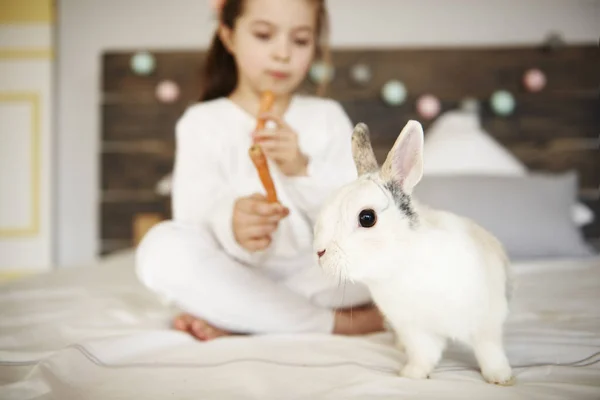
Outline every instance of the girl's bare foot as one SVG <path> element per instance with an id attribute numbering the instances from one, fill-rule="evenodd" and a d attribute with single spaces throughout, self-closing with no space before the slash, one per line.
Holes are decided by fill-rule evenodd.
<path id="1" fill-rule="evenodd" d="M 212 326 L 205 321 L 186 313 L 179 315 L 174 319 L 173 324 L 174 329 L 189 333 L 191 335 L 197 339 L 203 341 L 211 340 L 219 337 L 233 335 L 231 333 Z"/>
<path id="2" fill-rule="evenodd" d="M 336 312 L 335 319 L 334 334 L 347 335 L 361 335 L 384 331 L 384 319 L 382 315 L 375 306 L 365 306 Z"/>
<path id="3" fill-rule="evenodd" d="M 362 307 L 358 307 L 348 310 L 341 310 L 336 312 L 335 317 L 335 321 L 334 334 L 345 335 L 361 335 L 384 331 L 384 318 L 376 307 L 372 306 L 366 306 Z M 215 327 L 203 320 L 186 313 L 178 315 L 174 320 L 173 325 L 174 329 L 188 333 L 197 339 L 203 341 L 208 341 L 219 337 L 235 335 L 235 334 Z"/>

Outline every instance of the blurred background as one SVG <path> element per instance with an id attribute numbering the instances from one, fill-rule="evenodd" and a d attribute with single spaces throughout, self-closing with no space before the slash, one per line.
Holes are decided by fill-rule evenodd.
<path id="1" fill-rule="evenodd" d="M 174 124 L 185 108 L 198 98 L 203 55 L 216 25 L 208 0 L 0 0 L 0 276 L 84 265 L 113 252 L 133 247 L 150 225 L 169 216 L 168 178 L 172 167 Z M 408 118 L 420 119 L 429 133 L 438 135 L 426 157 L 442 172 L 460 168 L 447 159 L 434 160 L 433 155 L 455 154 L 457 160 L 472 154 L 499 163 L 489 171 L 577 171 L 576 203 L 573 207 L 573 222 L 595 244 L 600 236 L 598 208 L 600 108 L 600 67 L 598 45 L 600 30 L 600 0 L 329 0 L 333 65 L 316 63 L 303 90 L 313 93 L 319 80 L 331 79 L 327 95 L 340 100 L 355 123 L 363 120 L 373 127 L 378 154 L 386 150 Z M 465 149 L 469 128 L 473 136 L 473 150 Z M 460 111 L 463 119 L 442 119 L 455 111 Z M 487 169 L 474 162 L 471 167 L 479 171 Z"/>

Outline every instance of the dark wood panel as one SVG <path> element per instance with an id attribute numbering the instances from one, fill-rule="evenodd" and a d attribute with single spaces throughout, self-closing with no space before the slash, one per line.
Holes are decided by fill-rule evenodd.
<path id="1" fill-rule="evenodd" d="M 145 139 L 137 140 L 115 141 L 106 141 L 102 143 L 102 152 L 107 153 L 145 153 L 159 155 L 163 157 L 173 157 L 176 143 L 175 142 L 174 137 L 166 139 Z"/>
<path id="2" fill-rule="evenodd" d="M 473 96 L 486 99 L 494 90 L 505 89 L 517 93 L 524 92 L 521 81 L 522 74 L 529 68 L 536 67 L 543 69 L 549 78 L 543 95 L 556 95 L 589 93 L 597 89 L 600 82 L 596 72 L 600 69 L 600 51 L 597 46 L 569 46 L 550 52 L 528 47 L 516 48 L 455 48 L 433 49 L 351 49 L 334 51 L 333 58 L 336 68 L 336 77 L 330 86 L 330 95 L 345 100 L 377 97 L 381 87 L 388 79 L 400 79 L 405 83 L 408 93 L 434 93 L 442 99 L 449 99 L 456 96 Z M 370 66 L 373 72 L 373 81 L 367 86 L 357 86 L 350 78 L 350 68 L 357 63 L 364 63 Z M 304 85 L 305 90 L 314 90 L 314 85 L 309 82 Z"/>
<path id="3" fill-rule="evenodd" d="M 406 84 L 409 93 L 434 93 L 443 99 L 466 95 L 487 98 L 492 92 L 501 88 L 518 93 L 524 92 L 520 79 L 527 68 L 536 67 L 543 69 L 549 78 L 544 95 L 580 95 L 584 93 L 594 93 L 600 83 L 597 72 L 600 68 L 600 51 L 597 46 L 584 45 L 564 47 L 551 52 L 544 51 L 540 48 L 525 47 L 495 48 L 444 48 L 420 49 L 370 48 L 334 49 L 332 55 L 336 68 L 336 78 L 330 85 L 328 94 L 341 100 L 350 100 L 360 98 L 372 98 L 379 95 L 380 88 L 388 79 L 400 79 Z M 182 98 L 186 101 L 197 99 L 201 86 L 201 70 L 205 54 L 201 52 L 186 51 L 152 52 L 156 60 L 156 70 L 148 76 L 140 76 L 133 74 L 130 68 L 131 52 L 109 52 L 103 56 L 104 75 L 103 88 L 104 93 L 131 95 L 148 98 L 153 96 L 155 86 L 161 79 L 171 79 L 182 83 Z M 373 81 L 367 86 L 356 85 L 350 78 L 350 68 L 357 63 L 364 63 L 370 66 L 373 72 Z M 314 92 L 316 86 L 308 80 L 302 86 L 303 91 Z"/>
<path id="4" fill-rule="evenodd" d="M 130 250 L 132 246 L 131 244 L 131 240 L 127 239 L 123 240 L 118 240 L 104 239 L 100 241 L 100 247 L 99 256 L 105 256 L 110 255 L 116 252 Z"/>
<path id="5" fill-rule="evenodd" d="M 482 127 L 492 136 L 497 138 L 519 140 L 552 139 L 559 137 L 572 137 L 593 138 L 598 137 L 600 126 L 600 97 L 564 98 L 537 98 L 531 95 L 523 95 L 517 99 L 518 105 L 513 116 L 506 118 L 499 118 L 491 111 L 488 103 L 482 101 L 480 115 Z M 378 98 L 347 101 L 341 103 L 354 123 L 363 122 L 367 123 L 371 129 L 374 141 L 385 140 L 387 135 L 395 138 L 408 119 L 415 119 L 421 122 L 425 130 L 430 126 L 433 121 L 424 120 L 418 115 L 415 105 L 416 99 L 409 99 L 405 106 L 394 109 L 388 106 Z M 460 99 L 453 101 L 442 102 L 444 110 L 460 108 Z"/>
<path id="6" fill-rule="evenodd" d="M 402 109 L 393 110 L 378 99 L 360 99 L 362 100 L 346 101 L 342 102 L 342 106 L 354 124 L 362 122 L 368 125 L 373 143 L 380 145 L 385 145 L 393 142 L 407 121 L 411 119 L 419 119 L 412 105 Z M 421 121 L 425 130 L 431 124 L 427 121 Z"/>
<path id="7" fill-rule="evenodd" d="M 414 108 L 417 97 L 428 92 L 438 96 L 442 104 L 442 112 L 456 108 L 465 97 L 476 97 L 480 102 L 482 127 L 509 149 L 532 170 L 558 172 L 574 169 L 579 172 L 582 193 L 594 193 L 600 185 L 600 157 L 597 140 L 600 129 L 600 50 L 596 44 L 563 47 L 551 53 L 535 47 L 411 49 L 335 49 L 333 53 L 337 73 L 326 95 L 341 102 L 353 122 L 366 122 L 370 127 L 378 156 L 382 161 L 400 130 L 408 119 L 416 119 L 422 122 L 426 131 L 432 122 L 421 119 Z M 156 70 L 148 76 L 137 76 L 130 70 L 131 51 L 109 52 L 103 56 L 101 172 L 102 176 L 101 231 L 102 252 L 110 252 L 130 245 L 133 215 L 142 212 L 160 211 L 161 203 L 169 203 L 153 192 L 155 183 L 172 170 L 176 121 L 188 106 L 197 101 L 201 87 L 201 71 L 204 52 L 183 51 L 151 51 L 156 60 Z M 406 102 L 400 107 L 388 107 L 380 97 L 381 87 L 390 79 L 401 79 L 409 92 Z M 511 90 L 517 102 L 514 114 L 506 118 L 497 116 L 490 110 L 489 97 L 498 89 Z M 548 80 L 546 88 L 540 93 L 527 93 L 521 83 L 523 72 L 536 66 L 546 73 Z M 155 96 L 156 85 L 165 78 L 175 81 L 182 91 L 179 99 L 173 104 L 160 103 Z M 360 86 L 351 80 L 351 68 L 358 63 L 364 63 L 372 67 L 373 79 L 367 86 Z M 584 228 L 585 236 L 600 238 L 600 212 L 597 199 L 586 197 L 587 201 L 598 214 L 597 222 Z M 313 94 L 316 86 L 307 79 L 300 91 Z"/>
<path id="8" fill-rule="evenodd" d="M 185 110 L 185 106 L 180 104 L 171 105 L 171 104 L 150 103 L 150 104 L 137 103 L 125 105 L 118 103 L 112 104 L 104 104 L 102 111 L 102 132 L 103 140 L 109 141 L 122 140 L 163 139 L 170 140 L 174 140 L 175 128 L 176 122 Z"/>
<path id="9" fill-rule="evenodd" d="M 514 115 L 507 118 L 497 118 L 493 113 L 489 104 L 485 103 L 482 109 L 482 125 L 492 136 L 500 138 L 524 140 L 537 139 L 551 139 L 563 137 L 579 137 L 594 138 L 598 137 L 600 126 L 600 92 L 595 96 L 567 97 L 569 96 L 546 97 L 529 94 L 520 95 L 516 98 L 517 104 Z"/>
<path id="10" fill-rule="evenodd" d="M 160 213 L 170 219 L 170 205 L 166 198 L 154 201 L 140 201 L 118 202 L 101 202 L 101 219 L 103 222 L 101 225 L 101 235 L 102 239 L 117 240 L 132 240 L 134 218 L 136 214 L 143 213 Z"/>
<path id="11" fill-rule="evenodd" d="M 179 84 L 181 91 L 179 102 L 184 104 L 197 100 L 201 84 L 201 68 L 205 56 L 203 52 L 169 51 L 152 51 L 155 61 L 155 70 L 150 74 L 145 76 L 133 74 L 130 64 L 133 52 L 121 51 L 107 52 L 103 55 L 103 80 L 102 87 L 105 94 L 119 95 L 123 98 L 136 99 L 155 99 L 154 93 L 157 83 L 166 79 L 173 80 Z"/>
<path id="12" fill-rule="evenodd" d="M 593 211 L 595 215 L 595 219 L 592 223 L 587 225 L 583 227 L 583 232 L 585 237 L 590 238 L 596 238 L 600 239 L 600 197 L 595 199 L 582 199 L 582 202 L 586 204 Z"/>
<path id="13" fill-rule="evenodd" d="M 552 142 L 541 144 L 530 144 L 526 143 L 510 145 L 509 149 L 532 170 L 552 172 L 562 172 L 573 169 L 579 173 L 579 184 L 582 189 L 592 189 L 597 188 L 600 184 L 600 151 L 597 149 L 583 149 L 563 147 Z"/>
<path id="14" fill-rule="evenodd" d="M 103 169 L 102 180 L 102 190 L 131 190 L 135 189 L 144 190 L 153 190 L 157 182 L 172 171 L 173 165 L 173 158 L 162 154 L 144 153 L 126 153 L 104 153 L 102 156 Z"/>

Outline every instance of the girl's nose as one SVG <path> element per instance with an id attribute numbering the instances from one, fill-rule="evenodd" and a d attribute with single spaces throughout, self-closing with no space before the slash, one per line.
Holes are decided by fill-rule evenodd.
<path id="1" fill-rule="evenodd" d="M 288 43 L 288 39 L 287 38 L 283 38 L 278 41 L 278 42 L 275 49 L 274 50 L 274 55 L 275 57 L 278 61 L 286 63 L 290 61 L 290 43 Z"/>

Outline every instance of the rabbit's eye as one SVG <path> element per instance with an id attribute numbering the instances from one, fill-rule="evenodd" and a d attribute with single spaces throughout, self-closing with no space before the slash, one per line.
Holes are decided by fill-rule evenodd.
<path id="1" fill-rule="evenodd" d="M 374 210 L 370 209 L 365 209 L 367 210 L 362 210 L 359 215 L 359 222 L 360 226 L 365 228 L 369 228 L 374 226 L 376 222 L 376 215 Z"/>

